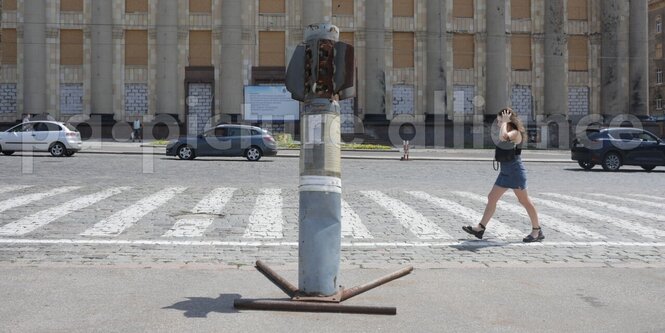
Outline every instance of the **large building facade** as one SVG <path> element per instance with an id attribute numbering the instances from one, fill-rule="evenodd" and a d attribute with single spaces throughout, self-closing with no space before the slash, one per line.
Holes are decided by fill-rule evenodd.
<path id="1" fill-rule="evenodd" d="M 14 123 L 24 115 L 49 113 L 57 119 L 84 121 L 94 118 L 106 123 L 131 121 L 138 118 L 150 123 L 161 115 L 178 121 L 186 131 L 199 131 L 207 121 L 245 122 L 245 87 L 282 84 L 291 52 L 303 39 L 303 26 L 327 21 L 340 27 L 340 39 L 355 46 L 357 98 L 343 102 L 343 132 L 363 132 L 366 137 L 390 137 L 386 124 L 410 122 L 427 132 L 427 145 L 442 145 L 450 140 L 463 143 L 465 135 L 430 134 L 438 128 L 469 128 L 468 124 L 488 124 L 501 107 L 510 105 L 543 137 L 537 139 L 547 146 L 552 124 L 575 123 L 590 115 L 602 115 L 604 120 L 622 114 L 646 115 L 649 111 L 647 0 L 248 0 L 2 0 L 2 57 L 0 61 L 0 123 Z M 568 141 L 553 135 L 564 144 Z"/>

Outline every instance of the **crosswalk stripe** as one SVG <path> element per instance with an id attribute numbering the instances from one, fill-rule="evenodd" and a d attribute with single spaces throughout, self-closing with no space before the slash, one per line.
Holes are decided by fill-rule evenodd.
<path id="1" fill-rule="evenodd" d="M 192 214 L 208 214 L 205 216 L 196 216 L 178 220 L 171 229 L 164 234 L 163 237 L 199 237 L 203 236 L 207 228 L 211 225 L 214 220 L 214 216 L 208 216 L 221 214 L 224 208 L 236 190 L 235 188 L 217 188 L 211 192 L 196 205 L 192 210 Z"/>
<path id="2" fill-rule="evenodd" d="M 451 239 L 452 237 L 441 229 L 438 225 L 430 221 L 424 216 L 412 208 L 401 201 L 388 196 L 379 191 L 359 191 L 364 195 L 371 199 L 388 211 L 407 229 L 421 239 Z"/>
<path id="3" fill-rule="evenodd" d="M 577 203 L 582 203 L 601 207 L 623 213 L 630 215 L 638 216 L 643 217 L 648 219 L 652 219 L 660 221 L 665 221 L 665 215 L 660 214 L 654 214 L 638 210 L 606 203 L 601 201 L 586 199 L 561 194 L 553 193 L 541 193 L 547 196 L 571 201 L 575 201 Z"/>
<path id="4" fill-rule="evenodd" d="M 21 206 L 26 205 L 32 202 L 41 200 L 48 197 L 53 196 L 75 190 L 81 188 L 78 186 L 68 186 L 56 188 L 46 192 L 29 194 L 17 197 L 0 202 L 0 213 L 10 209 Z"/>
<path id="5" fill-rule="evenodd" d="M 665 207 L 662 203 L 658 203 L 641 200 L 627 198 L 625 197 L 615 196 L 599 193 L 587 193 L 587 195 L 595 196 L 597 197 L 610 199 L 625 202 L 634 203 L 640 205 L 658 208 L 661 209 L 665 208 Z"/>
<path id="6" fill-rule="evenodd" d="M 281 189 L 262 189 L 256 200 L 251 216 L 249 218 L 249 224 L 243 236 L 245 238 L 273 239 L 278 238 L 283 238 L 283 230 L 284 220 L 282 210 L 282 202 Z"/>
<path id="7" fill-rule="evenodd" d="M 533 202 L 539 205 L 547 206 L 558 210 L 562 210 L 576 215 L 603 222 L 612 224 L 618 227 L 640 235 L 645 238 L 656 239 L 659 237 L 665 237 L 665 231 L 660 230 L 645 226 L 638 223 L 628 221 L 612 216 L 603 215 L 584 208 L 572 206 L 561 202 L 532 198 Z"/>
<path id="8" fill-rule="evenodd" d="M 663 198 L 658 196 L 651 195 L 637 194 L 630 194 L 628 195 L 636 198 L 640 198 L 646 200 L 650 200 L 650 202 L 660 204 L 658 205 L 662 205 Z"/>
<path id="9" fill-rule="evenodd" d="M 481 222 L 482 214 L 452 201 L 429 195 L 428 193 L 420 191 L 407 191 L 405 192 L 415 197 L 428 202 L 441 208 L 472 223 Z M 496 235 L 500 239 L 519 237 L 522 233 L 518 230 L 503 223 L 494 218 L 492 218 L 489 222 L 492 227 L 488 230 Z"/>
<path id="10" fill-rule="evenodd" d="M 4 193 L 11 192 L 27 188 L 31 187 L 32 186 L 24 185 L 8 185 L 0 187 L 0 194 Z"/>
<path id="11" fill-rule="evenodd" d="M 119 187 L 109 189 L 93 194 L 81 197 L 57 206 L 47 209 L 0 227 L 0 235 L 5 236 L 20 236 L 31 232 L 74 211 L 82 209 L 102 200 L 126 190 L 130 187 Z"/>
<path id="12" fill-rule="evenodd" d="M 173 198 L 177 194 L 182 192 L 187 188 L 181 187 L 167 188 L 148 197 L 147 197 L 99 222 L 89 229 L 80 234 L 83 236 L 115 236 L 120 234 L 127 228 L 131 226 L 141 218 Z"/>
<path id="13" fill-rule="evenodd" d="M 369 239 L 373 238 L 369 231 L 364 224 L 362 224 L 360 217 L 355 213 L 350 205 L 344 200 L 341 201 L 342 206 L 341 210 L 342 220 L 341 222 L 342 234 L 343 237 L 350 237 L 358 239 Z"/>
<path id="14" fill-rule="evenodd" d="M 605 236 L 575 225 L 567 223 L 545 214 L 539 212 L 538 214 L 540 222 L 560 232 L 576 238 L 593 239 L 602 239 L 606 238 Z M 517 205 L 500 202 L 496 205 L 499 208 L 528 218 L 528 215 L 523 207 Z M 486 202 L 487 199 L 483 196 L 467 192 L 461 192 L 455 191 L 453 193 L 469 199 L 482 202 Z"/>

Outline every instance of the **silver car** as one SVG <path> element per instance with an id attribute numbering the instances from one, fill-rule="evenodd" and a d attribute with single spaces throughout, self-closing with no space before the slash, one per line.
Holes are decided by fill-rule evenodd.
<path id="1" fill-rule="evenodd" d="M 10 155 L 17 151 L 39 151 L 50 152 L 54 157 L 71 156 L 81 150 L 82 145 L 80 133 L 75 128 L 68 124 L 54 121 L 29 121 L 15 126 L 3 132 L 0 132 L 0 151 L 5 155 Z"/>

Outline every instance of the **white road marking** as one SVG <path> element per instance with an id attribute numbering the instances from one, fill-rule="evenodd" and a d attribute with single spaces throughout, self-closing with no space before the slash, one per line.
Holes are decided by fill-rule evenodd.
<path id="1" fill-rule="evenodd" d="M 214 220 L 215 216 L 208 216 L 221 214 L 225 206 L 231 198 L 236 188 L 217 188 L 210 193 L 197 204 L 192 210 L 192 214 L 209 214 L 206 216 L 196 216 L 178 220 L 171 229 L 164 234 L 163 237 L 199 237 L 203 236 L 207 228 L 211 225 Z"/>
<path id="2" fill-rule="evenodd" d="M 539 212 L 538 216 L 541 223 L 558 231 L 567 235 L 577 238 L 604 239 L 607 238 L 602 235 L 578 226 L 564 222 L 558 219 Z M 523 207 L 517 205 L 499 202 L 497 207 L 528 218 L 528 215 Z M 455 194 L 474 200 L 486 203 L 487 199 L 485 197 L 475 194 L 467 192 L 460 192 L 454 191 Z"/>
<path id="3" fill-rule="evenodd" d="M 629 196 L 630 196 L 643 199 L 648 200 L 653 203 L 657 203 L 662 205 L 663 198 L 658 196 L 651 195 L 637 194 L 629 194 Z"/>
<path id="4" fill-rule="evenodd" d="M 661 214 L 654 214 L 638 210 L 615 205 L 616 204 L 611 204 L 600 201 L 593 200 L 580 198 L 567 195 L 560 194 L 554 193 L 541 193 L 544 195 L 557 198 L 571 201 L 575 201 L 577 203 L 582 203 L 601 207 L 623 213 L 634 216 L 638 216 L 650 219 L 661 221 L 665 221 L 665 215 Z"/>
<path id="5" fill-rule="evenodd" d="M 177 194 L 182 192 L 187 188 L 181 187 L 168 188 L 149 196 L 126 208 L 117 212 L 106 219 L 99 222 L 89 229 L 80 234 L 83 236 L 116 236 L 120 234 L 127 228 L 131 226 L 144 216 L 148 214 L 157 208 L 170 200 Z"/>
<path id="6" fill-rule="evenodd" d="M 662 210 L 665 208 L 665 205 L 662 203 L 658 203 L 641 200 L 627 198 L 625 197 L 615 196 L 599 193 L 588 193 L 584 195 L 589 195 L 598 197 L 603 198 L 615 200 L 627 203 L 634 203 L 634 204 L 646 206 L 658 208 Z"/>
<path id="7" fill-rule="evenodd" d="M 665 247 L 665 242 L 607 242 L 603 241 L 587 242 L 554 242 L 550 241 L 539 243 L 503 242 L 477 240 L 473 241 L 431 242 L 342 242 L 340 246 L 350 248 L 416 248 L 471 247 L 489 247 L 493 246 L 500 247 L 583 247 Z M 209 241 L 161 240 L 139 240 L 117 239 L 42 239 L 0 238 L 0 244 L 21 245 L 32 245 L 36 244 L 49 245 L 143 245 L 166 246 L 217 246 L 240 247 L 297 247 L 299 242 L 257 241 Z"/>
<path id="8" fill-rule="evenodd" d="M 603 223 L 609 223 L 626 230 L 639 235 L 645 238 L 656 239 L 659 237 L 665 237 L 665 231 L 660 230 L 645 226 L 638 223 L 632 222 L 612 216 L 600 214 L 590 210 L 565 204 L 561 202 L 532 198 L 533 202 L 539 205 L 547 206 L 558 210 L 562 210 L 583 217 L 596 220 Z"/>
<path id="9" fill-rule="evenodd" d="M 62 187 L 56 188 L 46 192 L 29 194 L 17 197 L 0 202 L 0 213 L 10 209 L 28 204 L 35 201 L 41 200 L 47 197 L 53 196 L 75 190 L 81 188 L 77 186 L 68 186 L 66 187 Z"/>
<path id="10" fill-rule="evenodd" d="M 358 239 L 372 239 L 373 237 L 368 230 L 364 224 L 362 224 L 360 217 L 354 212 L 352 208 L 345 200 L 341 200 L 342 205 L 341 210 L 342 222 L 341 220 L 342 234 L 343 237 L 350 237 Z"/>
<path id="11" fill-rule="evenodd" d="M 109 189 L 93 194 L 84 196 L 65 203 L 36 213 L 0 227 L 0 235 L 5 236 L 20 236 L 31 232 L 74 211 L 79 210 L 94 204 L 102 200 L 126 190 L 130 187 L 119 187 Z"/>
<path id="12" fill-rule="evenodd" d="M 251 215 L 249 218 L 249 224 L 242 238 L 268 239 L 283 238 L 283 230 L 284 220 L 282 210 L 282 202 L 281 189 L 262 189 L 260 194 L 257 198 Z"/>
<path id="13" fill-rule="evenodd" d="M 450 200 L 432 196 L 425 192 L 419 191 L 407 191 L 407 193 L 417 198 L 428 202 L 466 220 L 467 221 L 474 224 L 479 223 L 483 215 L 475 211 Z M 493 218 L 489 222 L 488 233 L 492 233 L 501 239 L 520 237 L 524 235 L 520 231 L 501 222 Z"/>
<path id="14" fill-rule="evenodd" d="M 0 187 L 0 194 L 10 192 L 19 190 L 31 187 L 32 186 L 26 185 L 8 185 Z"/>
<path id="15" fill-rule="evenodd" d="M 399 200 L 391 198 L 379 191 L 359 191 L 364 195 L 371 199 L 388 211 L 407 229 L 421 239 L 448 239 L 452 238 L 450 235 L 443 231 L 440 227 L 412 208 Z"/>

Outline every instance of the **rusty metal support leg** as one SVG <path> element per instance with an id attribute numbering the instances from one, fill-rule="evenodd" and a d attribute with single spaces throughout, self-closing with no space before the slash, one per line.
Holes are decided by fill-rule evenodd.
<path id="1" fill-rule="evenodd" d="M 262 262 L 262 261 L 258 260 L 256 262 L 256 268 L 265 276 L 272 282 L 276 285 L 290 297 L 296 296 L 298 289 L 293 285 L 274 271 Z"/>
<path id="2" fill-rule="evenodd" d="M 347 289 L 343 291 L 341 301 L 343 301 L 377 287 L 386 283 L 404 276 L 412 272 L 414 267 L 410 266 L 383 277 L 375 280 L 366 284 Z"/>
<path id="3" fill-rule="evenodd" d="M 234 299 L 234 306 L 236 309 L 255 310 L 295 311 L 302 312 L 320 312 L 343 313 L 369 314 L 390 315 L 396 315 L 396 307 L 347 306 L 339 304 L 327 303 L 305 302 L 300 302 L 276 300 L 246 299 Z"/>

